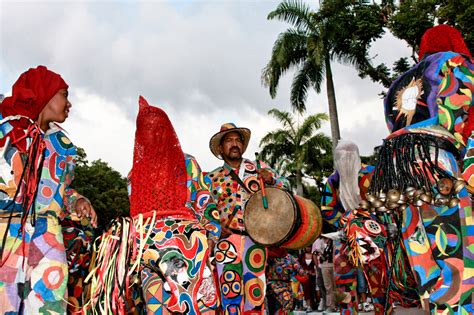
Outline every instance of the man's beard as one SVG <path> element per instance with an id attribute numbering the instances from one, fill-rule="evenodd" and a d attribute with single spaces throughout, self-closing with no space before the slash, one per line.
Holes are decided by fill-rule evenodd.
<path id="1" fill-rule="evenodd" d="M 232 161 L 238 161 L 242 159 L 242 154 L 240 150 L 240 149 L 236 148 L 238 149 L 234 152 L 232 152 L 234 148 L 232 148 L 229 152 L 229 153 L 226 157 L 227 160 Z"/>

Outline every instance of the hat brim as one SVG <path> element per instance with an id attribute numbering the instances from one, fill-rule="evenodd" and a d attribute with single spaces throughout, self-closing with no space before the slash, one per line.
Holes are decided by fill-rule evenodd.
<path id="1" fill-rule="evenodd" d="M 217 158 L 222 159 L 223 159 L 220 153 L 219 147 L 221 143 L 222 138 L 227 134 L 233 132 L 237 132 L 241 134 L 243 139 L 243 144 L 242 155 L 246 150 L 251 136 L 251 132 L 250 129 L 246 128 L 232 128 L 234 129 L 230 129 L 223 131 L 221 131 L 213 135 L 210 140 L 209 145 L 211 151 Z"/>

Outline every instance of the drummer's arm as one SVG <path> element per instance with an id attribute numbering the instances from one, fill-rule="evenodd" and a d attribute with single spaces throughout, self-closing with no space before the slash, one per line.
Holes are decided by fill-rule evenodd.
<path id="1" fill-rule="evenodd" d="M 280 188 L 285 188 L 290 189 L 290 186 L 288 181 L 285 177 L 278 175 L 278 174 L 275 170 L 268 166 L 265 162 L 261 161 L 260 163 L 263 171 L 268 172 L 270 173 L 273 179 L 273 183 L 270 183 L 272 186 Z"/>

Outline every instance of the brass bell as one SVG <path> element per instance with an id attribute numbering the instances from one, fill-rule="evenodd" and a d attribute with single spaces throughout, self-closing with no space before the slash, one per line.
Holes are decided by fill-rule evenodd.
<path id="1" fill-rule="evenodd" d="M 365 210 L 366 210 L 370 209 L 370 205 L 369 201 L 365 200 L 362 200 L 360 203 L 360 207 Z"/>
<path id="2" fill-rule="evenodd" d="M 441 178 L 437 183 L 437 188 L 439 193 L 445 196 L 450 195 L 453 188 L 454 183 L 453 182 L 450 178 Z"/>
<path id="3" fill-rule="evenodd" d="M 377 211 L 382 212 L 386 212 L 389 210 L 384 206 L 380 206 L 382 207 L 378 207 L 377 210 Z"/>
<path id="4" fill-rule="evenodd" d="M 371 203 L 372 207 L 377 208 L 381 207 L 382 205 L 383 207 L 383 202 L 381 200 L 377 199 L 375 201 Z"/>
<path id="5" fill-rule="evenodd" d="M 387 194 L 387 195 L 388 202 L 395 203 L 399 201 L 401 193 L 396 189 L 390 189 Z"/>
<path id="6" fill-rule="evenodd" d="M 416 189 L 413 195 L 413 198 L 419 199 L 417 198 L 421 197 L 419 196 L 425 192 L 421 189 L 417 189 L 417 191 Z"/>
<path id="7" fill-rule="evenodd" d="M 410 200 L 411 197 L 412 199 L 416 190 L 415 188 L 410 186 L 411 187 L 407 187 L 405 191 L 406 198 L 407 196 Z"/>
<path id="8" fill-rule="evenodd" d="M 407 204 L 403 204 L 399 206 L 398 209 L 400 211 L 405 211 L 408 206 Z"/>
<path id="9" fill-rule="evenodd" d="M 416 206 L 419 207 L 423 205 L 424 204 L 423 200 L 419 199 L 417 199 L 412 203 Z"/>
<path id="10" fill-rule="evenodd" d="M 383 202 L 385 202 L 387 197 L 387 196 L 382 190 L 378 195 L 378 199 Z"/>
<path id="11" fill-rule="evenodd" d="M 421 194 L 419 197 L 419 199 L 426 203 L 431 203 L 432 199 L 431 193 L 429 192 L 428 192 Z"/>
<path id="12" fill-rule="evenodd" d="M 399 204 L 403 204 L 407 203 L 407 199 L 406 195 L 402 194 L 401 194 L 399 199 L 397 203 Z"/>
<path id="13" fill-rule="evenodd" d="M 399 205 L 398 203 L 394 202 L 388 202 L 386 206 L 388 209 L 392 210 L 398 207 Z"/>
<path id="14" fill-rule="evenodd" d="M 448 203 L 448 207 L 451 208 L 452 208 L 458 205 L 460 201 L 458 198 L 454 197 L 455 198 L 451 198 Z"/>
<path id="15" fill-rule="evenodd" d="M 464 180 L 456 180 L 454 184 L 454 190 L 456 194 L 460 192 L 465 186 L 465 184 Z"/>
<path id="16" fill-rule="evenodd" d="M 367 201 L 371 203 L 375 201 L 376 199 L 377 198 L 373 195 L 369 193 L 367 193 L 366 196 Z"/>
<path id="17" fill-rule="evenodd" d="M 448 202 L 449 201 L 447 197 L 441 196 L 438 195 L 435 199 L 434 205 L 435 204 L 437 206 L 442 206 L 447 204 Z"/>

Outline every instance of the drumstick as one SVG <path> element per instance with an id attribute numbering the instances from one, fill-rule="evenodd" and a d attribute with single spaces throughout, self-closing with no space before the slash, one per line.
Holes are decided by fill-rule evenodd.
<path id="1" fill-rule="evenodd" d="M 260 175 L 259 181 L 262 193 L 262 198 L 264 209 L 268 209 L 268 203 L 265 191 L 265 187 L 264 184 L 263 179 Z M 260 161 L 258 159 L 258 152 L 255 152 L 257 166 L 257 170 L 259 170 L 261 169 L 260 165 Z"/>

